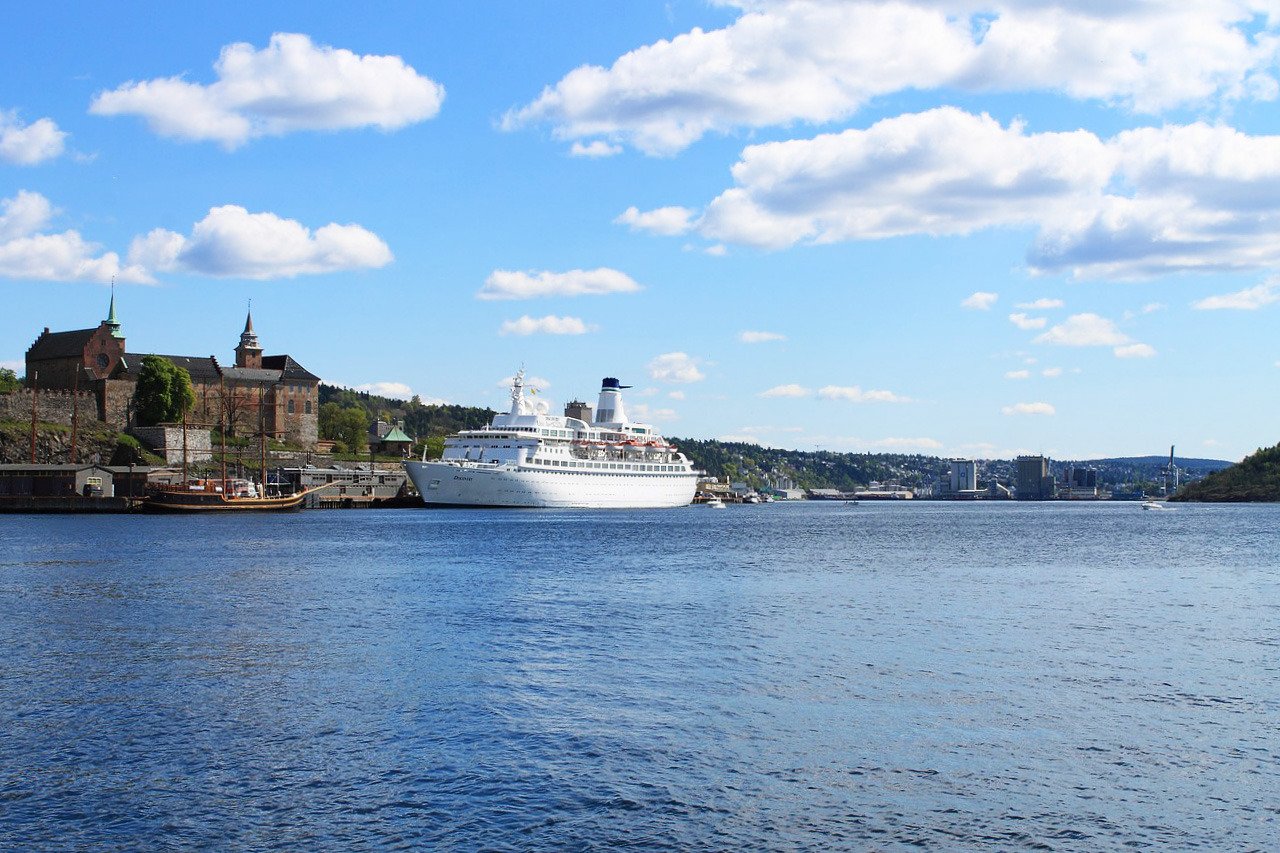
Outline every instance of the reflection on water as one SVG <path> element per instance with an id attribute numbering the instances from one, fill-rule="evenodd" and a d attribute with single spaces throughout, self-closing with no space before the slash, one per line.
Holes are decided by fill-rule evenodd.
<path id="1" fill-rule="evenodd" d="M 1136 505 L 798 505 L 640 512 L 349 511 L 246 518 L 8 517 L 0 527 L 0 849 L 93 849 L 173 847 L 555 849 L 590 847 L 811 849 L 903 847 L 1086 850 L 1128 847 L 1271 849 L 1277 834 L 1280 577 L 1280 507 L 1185 507 L 1177 514 L 1140 513 Z"/>

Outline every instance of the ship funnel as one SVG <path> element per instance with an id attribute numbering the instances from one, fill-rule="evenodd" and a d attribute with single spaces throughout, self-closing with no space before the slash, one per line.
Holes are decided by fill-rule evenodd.
<path id="1" fill-rule="evenodd" d="M 595 423 L 621 423 L 626 421 L 626 416 L 621 394 L 621 390 L 632 387 L 620 385 L 618 379 L 606 376 L 603 380 L 596 411 Z"/>

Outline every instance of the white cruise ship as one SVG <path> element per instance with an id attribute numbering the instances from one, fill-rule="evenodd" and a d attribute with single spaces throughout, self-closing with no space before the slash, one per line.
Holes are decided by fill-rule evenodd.
<path id="1" fill-rule="evenodd" d="M 699 475 L 685 456 L 665 441 L 651 425 L 627 421 L 618 379 L 604 378 L 594 419 L 586 405 L 572 402 L 563 417 L 541 414 L 524 395 L 523 370 L 514 377 L 510 412 L 497 415 L 487 427 L 460 432 L 446 440 L 442 460 L 406 462 L 406 470 L 427 505 L 438 506 L 628 508 L 665 508 L 691 504 Z"/>

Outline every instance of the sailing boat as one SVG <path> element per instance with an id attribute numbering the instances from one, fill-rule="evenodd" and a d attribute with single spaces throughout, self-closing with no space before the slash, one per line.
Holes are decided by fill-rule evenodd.
<path id="1" fill-rule="evenodd" d="M 259 422 L 260 480 L 257 486 L 248 480 L 240 478 L 228 478 L 226 467 L 226 435 L 228 430 L 225 379 L 221 391 L 222 402 L 220 422 L 222 467 L 221 478 L 192 479 L 188 475 L 186 434 L 187 420 L 185 407 L 183 414 L 183 476 L 181 485 L 158 485 L 151 488 L 145 507 L 148 511 L 178 513 L 294 510 L 301 507 L 307 495 L 328 487 L 329 483 L 287 495 L 267 496 L 265 421 L 262 414 L 262 392 L 259 393 Z"/>

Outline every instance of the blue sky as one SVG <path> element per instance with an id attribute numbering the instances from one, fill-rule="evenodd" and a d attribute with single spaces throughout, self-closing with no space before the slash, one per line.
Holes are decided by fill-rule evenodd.
<path id="1" fill-rule="evenodd" d="M 104 317 L 111 276 L 130 350 L 231 357 L 249 300 L 267 353 L 289 353 L 329 382 L 437 400 L 500 407 L 504 380 L 523 364 L 552 403 L 593 398 L 604 374 L 633 385 L 630 408 L 674 435 L 744 439 L 784 447 L 991 457 L 1038 451 L 1060 458 L 1157 453 L 1177 442 L 1180 454 L 1234 459 L 1278 439 L 1280 363 L 1279 5 L 1261 0 L 1182 2 L 647 2 L 626 2 L 383 4 L 355 13 L 348 4 L 219 4 L 214 7 L 61 3 L 7 13 L 0 103 L 0 361 L 15 367 L 41 328 L 86 328 Z"/>

